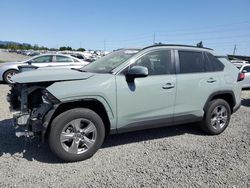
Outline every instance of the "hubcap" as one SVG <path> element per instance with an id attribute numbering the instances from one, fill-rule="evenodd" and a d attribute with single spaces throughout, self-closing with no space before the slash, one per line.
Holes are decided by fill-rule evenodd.
<path id="1" fill-rule="evenodd" d="M 9 72 L 6 77 L 6 78 L 9 83 L 13 83 L 12 79 L 11 78 L 17 73 L 15 72 Z"/>
<path id="2" fill-rule="evenodd" d="M 75 154 L 80 154 L 85 152 L 93 146 L 96 140 L 97 132 L 95 125 L 89 120 L 82 118 L 78 119 L 76 119 L 71 121 L 64 127 L 60 136 L 60 141 L 64 150 L 70 153 Z"/>
<path id="3" fill-rule="evenodd" d="M 218 106 L 213 110 L 211 118 L 211 125 L 212 125 L 214 129 L 221 129 L 226 125 L 228 117 L 227 110 L 225 106 L 219 105 L 221 106 Z"/>

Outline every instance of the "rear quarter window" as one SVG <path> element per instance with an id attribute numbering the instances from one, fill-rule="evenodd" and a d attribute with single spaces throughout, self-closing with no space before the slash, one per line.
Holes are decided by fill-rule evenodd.
<path id="1" fill-rule="evenodd" d="M 216 57 L 209 53 L 206 53 L 206 64 L 210 64 L 213 68 L 213 71 L 221 71 L 225 68 L 224 67 L 223 63 L 219 61 Z"/>

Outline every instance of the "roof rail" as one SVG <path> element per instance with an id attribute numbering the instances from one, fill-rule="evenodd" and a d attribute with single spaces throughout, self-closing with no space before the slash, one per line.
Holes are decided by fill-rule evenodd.
<path id="1" fill-rule="evenodd" d="M 204 49 L 213 50 L 213 49 L 205 47 L 201 47 L 197 46 L 187 45 L 173 44 L 163 44 L 159 43 L 161 44 L 157 44 L 145 47 L 144 49 L 143 47 L 143 50 L 146 49 L 153 47 L 166 46 L 175 46 L 186 47 L 199 48 Z"/>

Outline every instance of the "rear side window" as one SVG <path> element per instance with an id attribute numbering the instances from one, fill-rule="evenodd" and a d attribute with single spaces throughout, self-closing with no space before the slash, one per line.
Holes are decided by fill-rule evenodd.
<path id="1" fill-rule="evenodd" d="M 224 69 L 224 65 L 215 57 L 211 54 L 210 53 L 206 53 L 206 66 L 208 66 L 212 67 L 212 70 L 206 70 L 210 72 L 211 71 L 222 71 Z"/>
<path id="2" fill-rule="evenodd" d="M 56 62 L 72 62 L 74 61 L 70 58 L 65 56 L 61 56 L 57 55 L 56 58 Z"/>
<path id="3" fill-rule="evenodd" d="M 180 73 L 192 73 L 205 72 L 205 66 L 203 58 L 203 56 L 202 52 L 188 51 L 179 51 L 180 69 Z"/>

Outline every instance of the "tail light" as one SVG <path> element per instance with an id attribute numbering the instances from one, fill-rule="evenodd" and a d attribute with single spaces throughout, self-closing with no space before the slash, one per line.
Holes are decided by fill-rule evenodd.
<path id="1" fill-rule="evenodd" d="M 241 81 L 244 80 L 245 76 L 245 74 L 244 73 L 240 73 L 239 72 L 237 81 Z"/>

